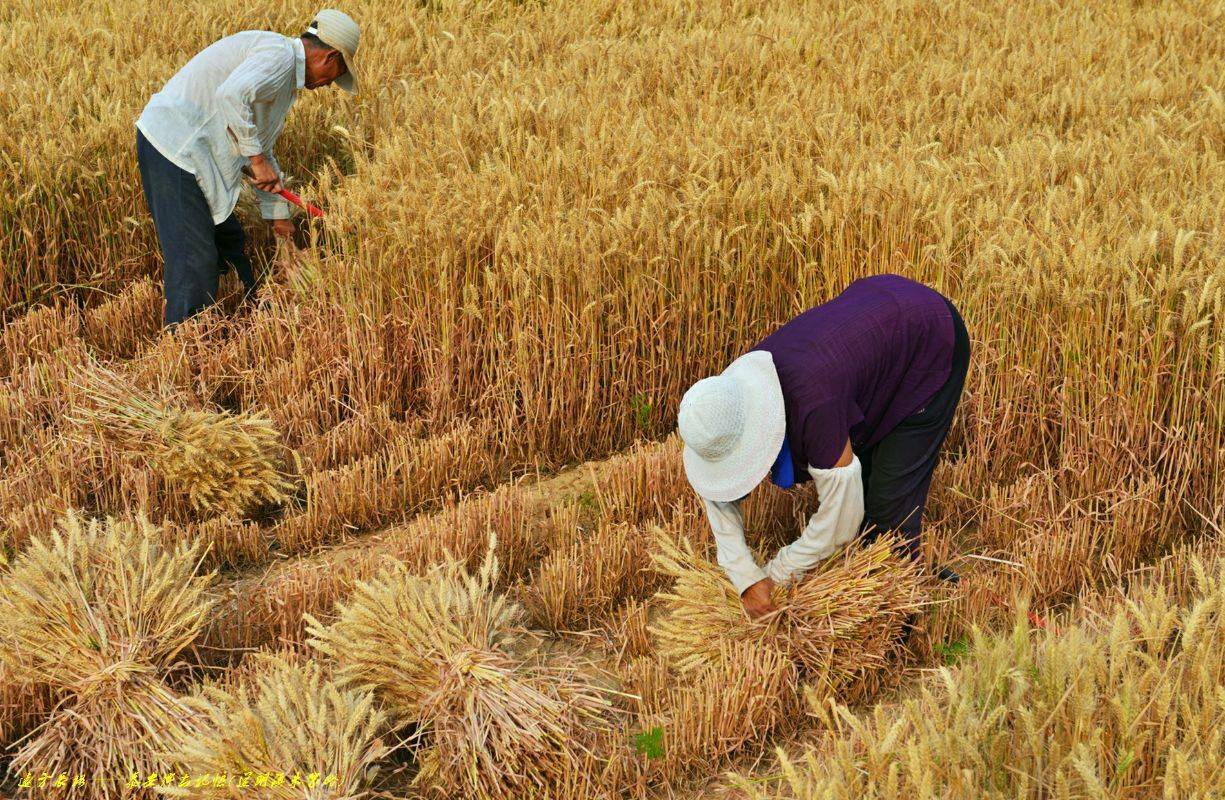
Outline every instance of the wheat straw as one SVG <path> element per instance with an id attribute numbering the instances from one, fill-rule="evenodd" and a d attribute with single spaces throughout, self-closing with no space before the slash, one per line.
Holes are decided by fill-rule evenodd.
<path id="1" fill-rule="evenodd" d="M 282 447 L 277 433 L 268 420 L 256 414 L 236 415 L 178 408 L 157 403 L 122 383 L 118 376 L 100 367 L 82 374 L 78 384 L 88 396 L 88 404 L 74 421 L 92 425 L 100 436 L 141 449 L 172 492 L 184 493 L 193 509 L 200 513 L 244 515 L 262 504 L 284 502 L 290 498 L 291 484 L 284 473 Z"/>
<path id="2" fill-rule="evenodd" d="M 154 771 L 158 746 L 181 727 L 192 725 L 191 715 L 174 692 L 162 683 L 177 658 L 195 639 L 212 604 L 205 593 L 214 575 L 197 576 L 197 546 L 183 543 L 171 551 L 160 544 L 162 534 L 145 520 L 86 522 L 71 512 L 48 537 L 35 537 L 10 565 L 0 592 L 0 656 L 16 681 L 50 686 L 60 701 L 41 725 L 29 734 L 13 759 L 14 769 L 83 773 L 116 781 L 130 769 Z"/>
<path id="3" fill-rule="evenodd" d="M 417 784 L 429 795 L 492 798 L 532 795 L 571 775 L 591 754 L 584 746 L 586 726 L 597 725 L 610 704 L 597 691 L 582 684 L 564 667 L 526 661 L 510 653 L 521 633 L 522 609 L 494 591 L 498 565 L 491 549 L 479 572 L 473 576 L 452 560 L 419 577 L 409 574 L 402 564 L 392 564 L 373 581 L 359 583 L 350 602 L 338 604 L 339 618 L 328 628 L 307 614 L 310 644 L 336 660 L 341 677 L 377 692 L 402 719 L 417 723 L 425 748 Z"/>
<path id="4" fill-rule="evenodd" d="M 241 798 L 256 792 L 268 798 L 349 798 L 356 800 L 369 796 L 369 772 L 391 749 L 382 736 L 387 733 L 384 713 L 376 707 L 372 694 L 343 687 L 319 662 L 277 654 L 258 654 L 249 661 L 244 678 L 231 680 L 231 685 L 206 685 L 185 700 L 203 720 L 198 731 L 172 747 L 166 758 L 184 775 L 230 774 L 236 777 L 221 788 L 163 789 L 166 795 L 190 797 Z M 241 787 L 237 776 L 246 774 L 300 776 L 298 786 L 286 779 L 277 786 Z"/>
<path id="5" fill-rule="evenodd" d="M 901 654 L 902 623 L 921 606 L 923 580 L 916 564 L 895 554 L 893 538 L 884 536 L 868 547 L 855 546 L 821 564 L 793 586 L 776 588 L 777 612 L 759 621 L 749 621 L 734 590 L 718 566 L 696 555 L 687 541 L 675 542 L 663 529 L 657 529 L 657 552 L 652 554 L 659 571 L 676 580 L 672 590 L 658 594 L 662 617 L 650 626 L 661 655 L 682 672 L 695 672 L 721 660 L 729 642 L 776 650 L 800 664 L 804 675 L 835 692 L 843 692 Z"/>

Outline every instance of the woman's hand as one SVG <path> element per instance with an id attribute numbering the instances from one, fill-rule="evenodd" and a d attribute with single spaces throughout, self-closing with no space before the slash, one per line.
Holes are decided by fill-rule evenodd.
<path id="1" fill-rule="evenodd" d="M 773 582 L 770 578 L 765 578 L 748 587 L 741 596 L 742 604 L 750 619 L 755 620 L 777 609 L 772 600 Z"/>

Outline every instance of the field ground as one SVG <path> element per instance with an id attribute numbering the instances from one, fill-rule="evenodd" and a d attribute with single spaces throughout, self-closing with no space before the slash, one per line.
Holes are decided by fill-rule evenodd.
<path id="1" fill-rule="evenodd" d="M 1225 560 L 1225 158 L 1224 44 L 1220 3 L 624 2 L 351 2 L 345 9 L 364 24 L 362 96 L 320 90 L 300 97 L 277 147 L 291 186 L 327 209 L 327 221 L 300 231 L 309 253 L 279 260 L 247 197 L 240 209 L 267 282 L 257 303 L 239 304 L 231 274 L 222 305 L 168 335 L 160 332 L 160 259 L 136 172 L 132 123 L 150 94 L 202 45 L 242 28 L 294 31 L 306 21 L 296 3 L 207 0 L 182 8 L 131 0 L 13 0 L 0 9 L 0 71 L 18 76 L 0 95 L 10 132 L 0 148 L 0 736 L 11 794 L 23 772 L 225 771 L 236 767 L 332 770 L 352 796 L 599 798 L 1215 798 L 1225 783 Z M 933 285 L 959 305 L 973 340 L 972 368 L 925 515 L 924 559 L 962 572 L 959 586 L 934 586 L 880 549 L 850 548 L 795 591 L 777 624 L 747 625 L 714 564 L 710 532 L 681 470 L 674 412 L 682 392 L 797 312 L 831 297 L 857 277 L 893 271 Z M 814 498 L 761 487 L 745 506 L 751 544 L 764 554 L 795 535 Z M 915 608 L 919 627 L 903 651 L 894 634 Z M 118 784 L 74 796 L 122 796 Z"/>

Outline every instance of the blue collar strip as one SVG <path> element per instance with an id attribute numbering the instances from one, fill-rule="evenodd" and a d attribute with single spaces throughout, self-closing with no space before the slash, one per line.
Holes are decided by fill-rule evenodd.
<path id="1" fill-rule="evenodd" d="M 794 472 L 794 467 L 788 440 L 784 435 L 782 446 L 771 469 L 771 479 L 773 483 L 781 488 L 791 488 L 795 485 Z"/>

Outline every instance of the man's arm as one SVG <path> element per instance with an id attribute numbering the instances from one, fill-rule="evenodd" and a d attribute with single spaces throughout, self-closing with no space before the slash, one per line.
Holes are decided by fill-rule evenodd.
<path id="1" fill-rule="evenodd" d="M 829 556 L 856 536 L 864 517 L 864 500 L 860 462 L 851 450 L 849 439 L 842 457 L 836 465 L 827 469 L 808 468 L 817 489 L 820 505 L 797 540 L 779 551 L 766 567 L 766 574 L 776 583 L 788 583 L 797 579 L 805 572 Z"/>
<path id="2" fill-rule="evenodd" d="M 219 111 L 223 121 L 234 137 L 239 153 L 248 158 L 262 155 L 264 149 L 255 120 L 253 105 L 257 102 L 274 100 L 280 88 L 288 76 L 292 76 L 295 65 L 292 49 L 277 44 L 269 44 L 255 47 L 218 87 L 215 94 Z"/>
<path id="3" fill-rule="evenodd" d="M 280 195 L 257 188 L 255 190 L 259 204 L 262 218 L 269 221 L 282 220 L 290 220 L 291 212 L 289 203 Z M 271 152 L 264 156 L 280 182 L 282 171 L 275 157 Z"/>

